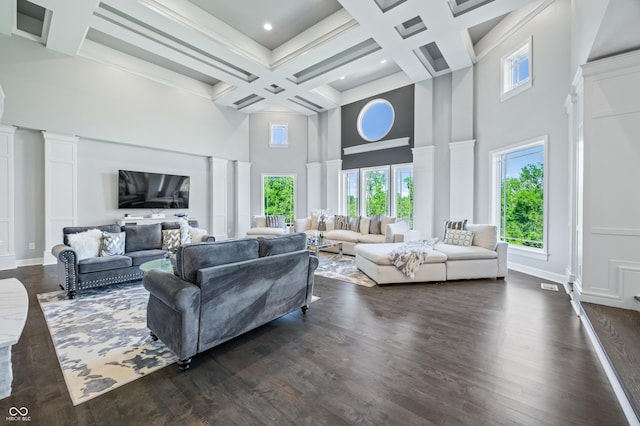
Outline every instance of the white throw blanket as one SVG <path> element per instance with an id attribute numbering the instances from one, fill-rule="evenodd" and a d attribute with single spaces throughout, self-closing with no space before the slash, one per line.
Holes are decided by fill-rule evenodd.
<path id="1" fill-rule="evenodd" d="M 425 240 L 408 242 L 392 250 L 389 255 L 389 258 L 393 265 L 397 267 L 403 274 L 412 279 L 414 278 L 421 265 L 427 261 L 427 256 L 429 251 L 433 250 L 433 246 L 438 239 L 434 239 L 432 240 Z"/>

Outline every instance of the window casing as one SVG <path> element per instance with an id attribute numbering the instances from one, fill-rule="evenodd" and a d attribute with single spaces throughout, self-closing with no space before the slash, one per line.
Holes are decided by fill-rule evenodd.
<path id="1" fill-rule="evenodd" d="M 288 148 L 289 144 L 288 139 L 288 123 L 270 123 L 270 139 L 269 146 L 272 148 Z"/>
<path id="2" fill-rule="evenodd" d="M 546 174 L 548 137 L 544 136 L 514 145 L 501 150 L 492 151 L 494 184 L 493 189 L 493 214 L 494 221 L 498 226 L 500 240 L 507 242 L 512 250 L 519 254 L 543 260 L 547 260 L 547 222 L 547 183 Z"/>
<path id="3" fill-rule="evenodd" d="M 286 175 L 262 174 L 262 188 L 263 210 L 263 215 L 284 215 L 286 223 L 293 223 L 295 217 L 296 179 L 296 175 Z"/>
<path id="4" fill-rule="evenodd" d="M 530 36 L 526 41 L 508 54 L 501 58 L 501 102 L 532 87 L 532 65 L 533 61 L 532 54 L 532 40 Z"/>

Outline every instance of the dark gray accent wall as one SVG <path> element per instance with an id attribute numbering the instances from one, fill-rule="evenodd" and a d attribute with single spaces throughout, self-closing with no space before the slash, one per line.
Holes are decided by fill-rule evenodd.
<path id="1" fill-rule="evenodd" d="M 341 152 L 342 170 L 393 164 L 412 163 L 413 157 L 411 149 L 414 145 L 414 84 L 391 91 L 387 92 L 349 104 L 342 106 L 342 122 L 341 133 L 342 149 L 350 147 L 369 143 L 360 136 L 357 129 L 357 119 L 361 109 L 371 100 L 381 98 L 391 103 L 395 112 L 395 120 L 390 132 L 381 140 L 386 140 L 404 137 L 409 137 L 409 145 L 407 146 L 347 155 Z"/>

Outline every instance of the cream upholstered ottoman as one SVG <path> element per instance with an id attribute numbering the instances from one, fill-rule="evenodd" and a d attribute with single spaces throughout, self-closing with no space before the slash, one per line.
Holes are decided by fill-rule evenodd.
<path id="1" fill-rule="evenodd" d="M 447 259 L 446 255 L 434 250 L 429 251 L 427 258 L 427 262 L 421 265 L 414 278 L 410 278 L 405 275 L 391 263 L 389 255 L 393 249 L 402 245 L 402 243 L 384 243 L 380 244 L 359 244 L 355 247 L 356 259 L 356 266 L 378 284 L 445 281 L 447 276 L 445 263 Z"/>

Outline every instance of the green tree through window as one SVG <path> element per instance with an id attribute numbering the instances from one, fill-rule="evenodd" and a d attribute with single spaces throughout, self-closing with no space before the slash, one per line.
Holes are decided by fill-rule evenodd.
<path id="1" fill-rule="evenodd" d="M 525 246 L 540 249 L 544 249 L 544 145 L 538 145 L 533 147 L 507 153 L 501 155 L 500 210 L 500 235 L 502 240 L 511 244 Z"/>
<path id="2" fill-rule="evenodd" d="M 364 172 L 365 198 L 366 203 L 365 208 L 365 216 L 380 215 L 385 215 L 389 213 L 388 205 L 389 201 L 388 184 L 388 175 L 387 170 L 369 170 Z"/>
<path id="3" fill-rule="evenodd" d="M 286 223 L 293 223 L 295 214 L 295 195 L 294 188 L 295 184 L 293 176 L 263 176 L 263 188 L 264 198 L 263 202 L 265 215 L 284 215 Z"/>

